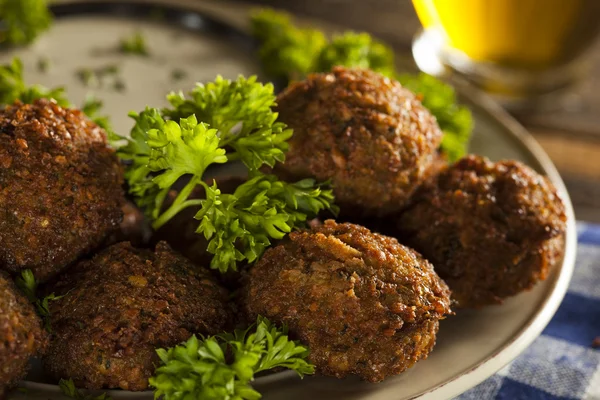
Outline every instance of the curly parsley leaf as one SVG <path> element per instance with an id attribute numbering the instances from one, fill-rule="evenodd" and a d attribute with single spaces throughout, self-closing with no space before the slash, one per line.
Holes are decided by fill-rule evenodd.
<path id="1" fill-rule="evenodd" d="M 329 44 L 323 48 L 317 60 L 315 72 L 326 72 L 331 70 L 334 66 L 341 65 L 373 70 L 387 76 L 394 76 L 395 72 L 394 55 L 393 50 L 382 43 L 374 39 L 369 34 L 363 33 L 347 32 L 343 34 L 334 36 Z"/>
<path id="2" fill-rule="evenodd" d="M 24 45 L 32 43 L 41 33 L 47 30 L 51 26 L 53 18 L 48 8 L 47 0 L 0 0 L 0 44 L 19 45 Z"/>
<path id="3" fill-rule="evenodd" d="M 252 12 L 251 19 L 251 30 L 254 36 L 258 38 L 261 43 L 259 55 L 263 68 L 267 74 L 275 78 L 282 78 L 292 80 L 301 79 L 309 73 L 314 71 L 316 59 L 327 42 L 324 34 L 318 30 L 307 28 L 299 28 L 293 25 L 289 14 L 268 9 Z"/>
<path id="4" fill-rule="evenodd" d="M 99 395 L 95 396 L 89 394 L 85 394 L 78 390 L 75 385 L 72 379 L 65 380 L 64 378 L 59 381 L 59 387 L 62 393 L 66 396 L 73 399 L 80 400 L 113 400 L 107 393 L 103 393 Z"/>
<path id="5" fill-rule="evenodd" d="M 278 328 L 262 317 L 258 317 L 256 324 L 246 330 L 237 330 L 233 333 L 199 339 L 194 335 L 185 343 L 170 349 L 157 349 L 162 365 L 156 371 L 149 383 L 155 388 L 155 398 L 162 398 L 166 400 L 193 399 L 217 400 L 226 399 L 240 399 L 256 400 L 261 398 L 261 394 L 252 388 L 251 383 L 257 373 L 275 368 L 287 368 L 295 371 L 301 376 L 314 373 L 315 367 L 307 361 L 308 349 L 296 341 L 289 340 L 286 327 Z"/>
<path id="6" fill-rule="evenodd" d="M 327 209 L 337 212 L 337 208 L 333 204 L 333 194 L 326 184 L 318 185 L 312 178 L 295 183 L 287 183 L 279 180 L 273 175 L 259 174 L 238 187 L 233 194 L 222 194 L 214 183 L 212 187 L 205 184 L 206 199 L 200 201 L 201 207 L 195 218 L 201 221 L 197 232 L 202 233 L 209 242 L 207 250 L 214 256 L 211 262 L 211 268 L 224 272 L 236 269 L 236 263 L 245 260 L 250 263 L 257 260 L 271 243 L 271 239 L 281 239 L 295 227 L 304 226 L 308 216 L 315 216 L 321 211 Z"/>
<path id="7" fill-rule="evenodd" d="M 315 217 L 323 209 L 336 210 L 331 190 L 310 180 L 289 184 L 281 182 L 272 176 L 264 176 L 259 171 L 261 166 L 283 161 L 292 132 L 286 125 L 277 121 L 277 115 L 272 108 L 276 104 L 272 86 L 256 82 L 256 77 L 247 78 L 239 77 L 235 82 L 218 77 L 215 82 L 200 84 L 186 96 L 181 93 L 172 93 L 167 97 L 172 107 L 161 110 L 148 108 L 140 114 L 130 114 L 136 121 L 129 140 L 117 153 L 128 164 L 125 175 L 132 195 L 152 221 L 153 229 L 158 229 L 187 207 L 200 207 L 196 218 L 201 221 L 197 230 L 209 240 L 208 251 L 214 255 L 211 267 L 224 272 L 237 269 L 236 263 L 243 260 L 253 262 L 262 254 L 272 239 L 278 239 L 293 229 L 305 226 L 306 219 Z M 204 174 L 210 165 L 228 162 L 239 159 L 247 166 L 253 179 L 230 195 L 221 194 L 216 186 L 211 187 L 204 182 Z M 189 179 L 168 207 L 163 207 L 167 195 L 176 182 Z M 199 185 L 205 188 L 206 197 L 201 199 L 190 196 Z"/>
<path id="8" fill-rule="evenodd" d="M 10 64 L 0 66 L 0 105 L 12 104 L 17 100 L 27 104 L 31 103 L 37 99 L 44 98 L 54 99 L 61 107 L 69 107 L 71 103 L 67 100 L 64 88 L 48 89 L 40 85 L 27 86 L 24 81 L 23 76 L 23 66 L 22 61 L 18 58 L 13 58 Z"/>
<path id="9" fill-rule="evenodd" d="M 148 143 L 148 132 L 155 129 L 162 129 L 165 124 L 164 120 L 158 109 L 148 107 L 141 113 L 130 113 L 129 116 L 135 120 L 135 124 L 125 145 L 117 149 L 117 155 L 128 164 L 124 174 L 129 186 L 129 192 L 135 199 L 139 207 L 144 210 L 147 215 L 153 219 L 158 218 L 164 200 L 169 190 L 161 190 L 153 181 L 154 176 L 149 166 L 150 157 L 152 149 Z"/>
<path id="10" fill-rule="evenodd" d="M 218 131 L 219 140 L 222 147 L 229 146 L 235 150 L 236 154 L 229 155 L 229 159 L 240 159 L 250 170 L 255 170 L 264 164 L 271 166 L 284 160 L 287 149 L 287 140 L 292 136 L 292 131 L 284 124 L 276 121 L 278 115 L 272 109 L 276 100 L 273 85 L 257 83 L 255 75 L 249 78 L 240 77 L 234 81 L 224 79 L 219 75 L 215 81 L 205 84 L 199 83 L 189 94 L 189 99 L 182 93 L 172 93 L 167 96 L 172 108 L 163 110 L 163 114 L 174 120 L 195 115 L 197 119 L 206 123 L 212 128 Z"/>
<path id="11" fill-rule="evenodd" d="M 440 149 L 450 161 L 455 161 L 465 155 L 472 132 L 473 124 L 471 113 L 466 107 L 459 105 L 453 87 L 431 76 L 422 73 L 417 75 L 404 74 L 399 76 L 395 70 L 393 51 L 390 47 L 374 39 L 369 34 L 348 32 L 341 35 L 334 36 L 331 41 L 319 45 L 319 51 L 301 41 L 301 30 L 292 24 L 289 14 L 264 9 L 255 12 L 250 16 L 254 35 L 261 43 L 259 55 L 266 72 L 276 78 L 284 78 L 290 81 L 304 78 L 308 73 L 329 71 L 333 66 L 340 65 L 350 67 L 368 68 L 392 78 L 398 78 L 402 84 L 419 96 L 423 104 L 436 118 L 444 136 Z M 278 56 L 292 51 L 295 59 L 301 59 L 303 68 L 299 68 L 285 58 Z"/>
<path id="12" fill-rule="evenodd" d="M 225 150 L 220 147 L 216 129 L 209 129 L 206 124 L 198 122 L 194 114 L 178 123 L 163 119 L 158 109 L 147 109 L 140 114 L 130 114 L 136 121 L 127 145 L 118 150 L 117 154 L 123 159 L 131 162 L 125 173 L 130 188 L 130 192 L 137 200 L 138 205 L 154 220 L 153 226 L 157 229 L 186 207 L 194 204 L 194 200 L 187 200 L 194 187 L 199 184 L 206 169 L 210 164 L 226 162 Z M 161 214 L 163 202 L 172 185 L 185 174 L 193 177 L 166 212 Z"/>

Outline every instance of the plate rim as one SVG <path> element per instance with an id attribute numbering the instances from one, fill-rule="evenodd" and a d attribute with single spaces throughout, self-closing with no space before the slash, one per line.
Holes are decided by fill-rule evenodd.
<path id="1" fill-rule="evenodd" d="M 539 336 L 555 314 L 566 293 L 574 270 L 577 242 L 577 233 L 575 216 L 571 200 L 561 177 L 551 159 L 529 132 L 515 119 L 490 98 L 464 82 L 454 79 L 450 79 L 460 96 L 465 98 L 471 108 L 476 108 L 491 116 L 504 128 L 504 134 L 510 136 L 535 159 L 543 171 L 556 187 L 565 205 L 567 220 L 567 230 L 565 236 L 565 251 L 561 265 L 554 268 L 560 268 L 537 313 L 524 325 L 520 331 L 492 354 L 471 368 L 438 385 L 413 396 L 408 400 L 429 400 L 450 399 L 474 387 L 498 371 L 517 357 Z M 228 24 L 235 30 L 241 30 L 247 34 L 247 28 L 226 18 L 214 11 L 220 7 L 224 9 L 231 5 L 247 9 L 258 6 L 254 4 L 250 5 L 229 1 L 221 1 L 210 4 L 197 0 L 102 0 L 55 0 L 52 5 L 60 5 L 88 3 L 132 3 L 163 6 L 175 8 L 183 8 L 198 12 L 211 19 Z M 56 393 L 60 392 L 58 385 L 48 384 L 29 381 L 21 381 L 21 385 L 26 388 Z M 275 380 L 280 381 L 295 375 L 291 370 L 259 378 L 255 381 L 265 384 Z M 130 398 L 144 398 L 152 391 L 126 392 Z M 124 393 L 119 390 L 106 390 L 107 393 Z M 318 23 L 318 19 L 311 18 L 310 21 Z"/>
<path id="2" fill-rule="evenodd" d="M 498 104 L 485 94 L 478 91 L 469 85 L 456 79 L 449 79 L 459 93 L 469 100 L 471 107 L 483 110 L 499 121 L 506 129 L 506 134 L 512 136 L 539 164 L 545 174 L 556 187 L 564 204 L 567 218 L 567 228 L 565 234 L 563 258 L 559 266 L 554 268 L 560 268 L 549 290 L 549 294 L 543 299 L 541 307 L 537 312 L 527 323 L 518 334 L 514 336 L 496 351 L 471 369 L 435 387 L 414 396 L 407 400 L 439 400 L 441 395 L 444 399 L 450 399 L 469 390 L 493 375 L 516 358 L 537 339 L 555 314 L 568 290 L 575 266 L 577 245 L 577 231 L 575 215 L 570 197 L 563 180 L 549 156 L 531 134 L 513 117 Z"/>

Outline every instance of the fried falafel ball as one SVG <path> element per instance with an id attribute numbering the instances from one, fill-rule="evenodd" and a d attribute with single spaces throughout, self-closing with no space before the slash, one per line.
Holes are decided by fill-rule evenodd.
<path id="1" fill-rule="evenodd" d="M 396 239 L 373 233 L 361 226 L 350 224 L 338 224 L 328 219 L 323 225 L 312 230 L 291 233 L 283 243 L 268 250 L 250 270 L 243 293 L 244 305 L 250 319 L 261 314 L 276 323 L 288 325 L 290 334 L 310 348 L 309 360 L 314 363 L 320 373 L 341 378 L 354 373 L 366 381 L 378 382 L 391 375 L 399 374 L 426 357 L 434 346 L 440 319 L 450 312 L 450 293 L 446 285 L 435 273 L 432 266 L 416 252 L 398 243 Z"/>
<path id="2" fill-rule="evenodd" d="M 338 222 L 346 222 L 363 226 L 374 232 L 393 237 L 397 236 L 398 231 L 396 225 L 396 218 L 393 216 L 387 216 L 379 217 L 364 215 L 357 213 L 347 213 L 339 216 L 336 220 Z M 443 154 L 438 154 L 435 158 L 431 166 L 423 177 L 423 182 L 426 182 L 435 176 L 448 165 L 447 157 Z"/>
<path id="3" fill-rule="evenodd" d="M 77 110 L 63 109 L 54 102 L 46 100 L 38 100 L 32 104 L 16 103 L 0 111 L 0 211 L 0 268 L 14 274 L 30 268 L 38 281 L 44 281 L 98 246 L 120 223 L 122 216 L 121 208 L 123 199 L 122 182 L 122 171 L 116 153 L 107 145 L 106 133 Z"/>
<path id="4" fill-rule="evenodd" d="M 211 335 L 220 333 L 230 327 L 231 317 L 227 291 L 216 283 L 208 271 L 197 267 L 175 252 L 166 243 L 160 242 L 154 251 L 134 248 L 128 243 L 116 244 L 58 277 L 46 290 L 65 297 L 50 303 L 54 334 L 44 361 L 47 371 L 57 378 L 72 378 L 77 386 L 92 389 L 117 388 L 134 391 L 148 389 L 148 380 L 160 362 L 155 350 L 174 346 L 188 339 L 192 334 Z"/>
<path id="5" fill-rule="evenodd" d="M 413 205 L 402 214 L 398 221 L 401 241 L 420 251 L 435 267 L 436 272 L 443 278 L 452 290 L 452 296 L 459 307 L 477 307 L 501 303 L 503 299 L 531 288 L 537 281 L 545 279 L 551 267 L 561 259 L 563 248 L 563 235 L 566 229 L 565 208 L 555 188 L 549 180 L 518 161 L 503 161 L 494 163 L 483 157 L 470 155 L 447 167 L 436 177 L 423 187 L 415 197 Z"/>
<path id="6" fill-rule="evenodd" d="M 3 398 L 4 391 L 10 388 L 26 375 L 30 358 L 41 355 L 47 345 L 47 333 L 43 328 L 41 320 L 36 313 L 34 308 L 23 294 L 19 292 L 10 277 L 0 270 L 0 398 Z"/>
<path id="7" fill-rule="evenodd" d="M 401 210 L 421 182 L 436 157 L 442 134 L 435 119 L 414 95 L 396 81 L 369 70 L 351 69 L 336 66 L 331 73 L 310 75 L 306 80 L 292 84 L 277 97 L 279 119 L 294 129 L 285 162 L 275 167 L 275 173 L 285 180 L 296 180 L 312 177 L 320 181 L 332 180 L 336 202 L 344 213 L 363 213 L 367 215 L 386 215 Z"/>

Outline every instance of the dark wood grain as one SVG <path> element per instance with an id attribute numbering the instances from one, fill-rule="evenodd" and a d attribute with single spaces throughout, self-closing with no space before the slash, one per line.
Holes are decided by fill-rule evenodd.
<path id="1" fill-rule="evenodd" d="M 550 110 L 540 110 L 516 116 L 532 133 L 548 153 L 563 176 L 572 198 L 578 218 L 600 223 L 600 41 L 590 50 L 591 69 L 585 79 L 569 95 L 564 102 Z M 271 6 L 286 9 L 297 15 L 323 20 L 354 30 L 367 31 L 390 44 L 398 53 L 409 54 L 412 38 L 420 26 L 410 0 L 265 0 L 248 2 L 263 6 Z"/>

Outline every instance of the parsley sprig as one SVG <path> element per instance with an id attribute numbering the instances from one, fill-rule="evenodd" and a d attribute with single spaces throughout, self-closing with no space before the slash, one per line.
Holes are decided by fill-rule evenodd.
<path id="1" fill-rule="evenodd" d="M 78 389 L 75 385 L 72 379 L 65 380 L 64 378 L 59 381 L 59 387 L 62 393 L 66 396 L 73 399 L 78 400 L 113 400 L 107 393 L 103 393 L 99 395 L 95 396 L 90 394 L 85 394 Z"/>
<path id="2" fill-rule="evenodd" d="M 11 104 L 18 100 L 24 103 L 32 103 L 35 99 L 45 98 L 54 99 L 60 105 L 64 107 L 69 107 L 71 103 L 67 100 L 64 88 L 61 87 L 53 89 L 48 89 L 40 85 L 29 86 L 25 84 L 23 77 L 23 62 L 18 58 L 13 58 L 10 64 L 0 66 L 0 105 Z"/>
<path id="3" fill-rule="evenodd" d="M 125 174 L 130 190 L 137 203 L 153 221 L 153 228 L 158 229 L 184 209 L 195 206 L 201 209 L 194 218 L 200 220 L 198 231 L 209 240 L 208 251 L 214 255 L 210 267 L 224 272 L 237 269 L 237 262 L 243 261 L 254 262 L 274 239 L 279 239 L 292 229 L 304 226 L 306 220 L 315 216 L 323 209 L 334 209 L 331 189 L 324 184 L 320 185 L 311 180 L 290 184 L 282 182 L 273 176 L 263 174 L 259 170 L 262 165 L 272 166 L 284 161 L 292 131 L 284 124 L 277 121 L 277 114 L 273 110 L 275 99 L 273 85 L 257 83 L 256 77 L 239 77 L 235 82 L 218 77 L 214 82 L 197 85 L 187 96 L 182 93 L 172 93 L 167 97 L 171 106 L 165 109 L 148 108 L 140 113 L 129 114 L 136 121 L 127 144 L 118 150 L 119 156 L 129 164 Z M 209 166 L 236 160 L 243 162 L 248 169 L 251 179 L 231 195 L 223 195 L 214 183 L 211 187 L 205 182 L 204 175 Z M 174 185 L 184 177 L 189 179 L 168 208 L 164 207 L 165 198 Z M 205 187 L 205 199 L 189 198 L 197 186 Z"/>
<path id="4" fill-rule="evenodd" d="M 304 225 L 308 215 L 317 215 L 320 210 L 329 208 L 333 202 L 333 194 L 310 178 L 294 183 L 288 183 L 278 180 L 275 176 L 259 174 L 237 188 L 233 194 L 222 194 L 215 184 L 209 186 L 203 183 L 206 193 L 206 199 L 200 201 L 201 207 L 195 218 L 201 221 L 198 232 L 202 232 L 209 242 L 208 251 L 216 256 L 212 258 L 211 267 L 224 272 L 228 269 L 235 269 L 236 263 L 245 259 L 250 263 L 257 260 L 271 243 L 271 239 L 281 239 L 295 227 Z"/>
<path id="5" fill-rule="evenodd" d="M 309 73 L 315 71 L 315 62 L 321 51 L 327 42 L 325 35 L 316 29 L 296 27 L 292 24 L 291 17 L 287 14 L 268 9 L 253 12 L 251 17 L 252 31 L 261 43 L 259 54 L 265 72 L 275 78 L 283 78 L 293 80 L 301 79 Z"/>
<path id="6" fill-rule="evenodd" d="M 468 109 L 458 104 L 455 91 L 451 86 L 431 76 L 422 73 L 417 75 L 405 74 L 399 75 L 396 71 L 393 49 L 365 33 L 346 32 L 335 36 L 328 42 L 320 32 L 295 26 L 288 14 L 267 9 L 261 9 L 251 14 L 251 25 L 253 34 L 261 43 L 259 54 L 260 59 L 266 72 L 276 78 L 283 78 L 289 81 L 302 79 L 311 72 L 325 72 L 338 65 L 349 67 L 368 68 L 392 78 L 398 79 L 402 84 L 419 96 L 424 106 L 429 109 L 436 118 L 444 136 L 440 149 L 448 157 L 449 161 L 455 161 L 466 154 L 473 127 L 472 115 Z M 319 40 L 310 39 L 309 36 L 319 36 Z"/>
<path id="7" fill-rule="evenodd" d="M 16 284 L 34 306 L 38 315 L 43 319 L 44 327 L 48 332 L 52 332 L 51 325 L 51 314 L 49 308 L 49 302 L 60 299 L 65 296 L 57 296 L 53 293 L 41 299 L 37 297 L 38 282 L 36 280 L 31 270 L 28 269 L 21 272 L 21 276 L 17 277 Z"/>
<path id="8" fill-rule="evenodd" d="M 260 394 L 250 386 L 256 374 L 276 368 L 287 368 L 295 371 L 301 376 L 314 373 L 314 366 L 306 361 L 309 350 L 297 342 L 289 340 L 286 328 L 278 329 L 265 318 L 259 317 L 255 325 L 246 330 L 237 330 L 233 333 L 199 339 L 193 335 L 185 344 L 166 350 L 162 349 L 156 350 L 162 363 L 150 380 L 150 384 L 155 388 L 155 399 L 162 397 L 166 400 L 193 399 L 213 400 L 242 399 L 254 400 L 262 398 Z"/>
<path id="9" fill-rule="evenodd" d="M 25 45 L 33 42 L 41 33 L 45 31 L 51 26 L 53 18 L 48 8 L 47 0 L 0 0 L 0 44 L 19 45 Z"/>
<path id="10" fill-rule="evenodd" d="M 334 35 L 330 43 L 322 48 L 316 62 L 315 71 L 323 72 L 331 70 L 334 66 L 341 65 L 366 69 L 371 69 L 384 75 L 392 77 L 395 73 L 394 55 L 392 49 L 380 42 L 372 38 L 369 34 L 365 33 L 346 32 L 342 34 Z"/>

